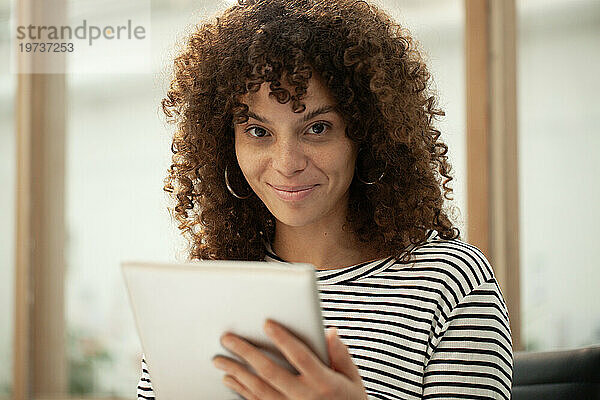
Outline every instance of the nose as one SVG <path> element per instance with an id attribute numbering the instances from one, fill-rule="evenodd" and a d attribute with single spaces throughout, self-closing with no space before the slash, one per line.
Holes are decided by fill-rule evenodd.
<path id="1" fill-rule="evenodd" d="M 299 142 L 293 138 L 282 138 L 274 145 L 272 156 L 272 164 L 273 168 L 285 176 L 292 176 L 305 169 L 308 163 L 308 158 Z"/>

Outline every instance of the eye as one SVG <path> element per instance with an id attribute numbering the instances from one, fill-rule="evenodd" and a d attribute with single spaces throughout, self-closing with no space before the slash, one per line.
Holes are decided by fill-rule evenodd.
<path id="1" fill-rule="evenodd" d="M 261 138 L 267 135 L 268 133 L 264 128 L 258 127 L 251 127 L 246 130 L 246 132 L 247 132 L 252 136 L 256 137 Z M 255 131 L 256 129 L 255 134 L 250 133 L 254 128 Z"/>
<path id="2" fill-rule="evenodd" d="M 309 128 L 309 132 L 317 136 L 322 136 L 330 126 L 329 124 L 322 122 L 318 122 L 314 124 Z M 267 130 L 261 127 L 253 126 L 245 130 L 250 136 L 258 138 L 262 138 L 268 136 L 269 134 Z M 251 132 L 254 130 L 254 133 Z"/>
<path id="3" fill-rule="evenodd" d="M 325 130 L 329 128 L 329 125 L 325 123 L 321 122 L 318 122 L 314 124 L 309 128 L 309 131 L 314 128 L 318 128 L 312 132 L 319 136 L 323 134 Z"/>

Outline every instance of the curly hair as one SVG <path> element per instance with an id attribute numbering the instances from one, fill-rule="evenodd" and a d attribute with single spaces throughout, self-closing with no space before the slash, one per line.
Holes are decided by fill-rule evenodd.
<path id="1" fill-rule="evenodd" d="M 263 241 L 272 242 L 275 232 L 275 218 L 256 195 L 242 201 L 229 193 L 224 180 L 224 170 L 228 166 L 230 183 L 236 188 L 245 187 L 251 191 L 237 163 L 234 145 L 234 124 L 248 121 L 248 105 L 239 101 L 241 95 L 258 91 L 263 82 L 269 82 L 270 92 L 281 104 L 289 102 L 294 112 L 304 112 L 305 106 L 301 101 L 313 73 L 317 73 L 338 103 L 337 107 L 346 122 L 346 135 L 357 143 L 368 160 L 365 165 L 375 166 L 372 176 L 379 177 L 384 170 L 383 178 L 369 186 L 354 177 L 350 186 L 349 209 L 346 224 L 361 242 L 370 243 L 380 253 L 406 259 L 406 247 L 425 241 L 428 230 L 434 229 L 443 239 L 453 239 L 461 235 L 444 209 L 444 199 L 451 200 L 451 167 L 447 158 L 447 146 L 440 139 L 440 131 L 434 128 L 435 117 L 445 115 L 437 106 L 429 86 L 430 74 L 414 41 L 408 32 L 377 6 L 364 1 L 348 0 L 238 0 L 238 4 L 232 6 L 195 28 L 174 60 L 172 81 L 161 105 L 168 122 L 177 124 L 172 143 L 172 162 L 164 182 L 164 190 L 170 193 L 175 204 L 170 210 L 184 236 L 189 239 L 189 259 L 263 260 L 266 253 Z M 295 94 L 280 87 L 283 75 Z"/>

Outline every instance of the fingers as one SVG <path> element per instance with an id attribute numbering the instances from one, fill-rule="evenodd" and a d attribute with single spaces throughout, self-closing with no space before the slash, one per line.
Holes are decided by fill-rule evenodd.
<path id="1" fill-rule="evenodd" d="M 249 400 L 259 399 L 262 400 L 281 400 L 285 398 L 264 380 L 249 371 L 245 366 L 234 360 L 223 356 L 216 356 L 213 361 L 216 367 L 224 371 L 228 374 L 224 377 L 223 382 Z"/>
<path id="2" fill-rule="evenodd" d="M 264 326 L 265 331 L 289 362 L 303 375 L 310 380 L 317 382 L 327 379 L 324 371 L 329 370 L 315 354 L 301 340 L 296 337 L 283 326 L 271 320 L 267 320 Z"/>
<path id="3" fill-rule="evenodd" d="M 285 357 L 301 374 L 296 376 L 274 361 L 259 349 L 245 339 L 230 333 L 225 334 L 221 339 L 222 345 L 247 362 L 254 372 L 250 371 L 246 365 L 227 357 L 220 356 L 214 357 L 214 364 L 228 374 L 222 382 L 249 400 L 272 400 L 322 398 L 332 398 L 341 393 L 364 393 L 364 388 L 361 376 L 348 351 L 347 347 L 341 340 L 335 330 L 328 330 L 326 336 L 331 368 L 327 366 L 299 339 L 284 327 L 268 319 L 264 327 L 267 334 Z"/>
<path id="4" fill-rule="evenodd" d="M 236 372 L 235 376 L 238 381 L 243 384 L 254 394 L 263 399 L 275 399 L 284 398 L 283 394 L 289 397 L 296 398 L 305 398 L 306 394 L 306 388 L 304 384 L 298 380 L 296 376 L 277 364 L 260 350 L 247 341 L 242 338 L 232 334 L 225 334 L 222 339 L 222 344 L 231 351 L 239 356 L 247 362 L 256 372 L 258 376 L 250 372 L 244 367 L 240 365 L 241 369 L 236 366 Z"/>
<path id="5" fill-rule="evenodd" d="M 327 331 L 328 354 L 329 353 L 331 368 L 341 373 L 354 382 L 363 382 L 357 367 L 354 363 L 349 353 L 347 346 L 340 339 L 336 328 L 332 328 Z"/>
<path id="6" fill-rule="evenodd" d="M 230 375 L 226 375 L 223 379 L 223 383 L 230 388 L 235 391 L 242 396 L 247 400 L 261 400 L 255 396 L 243 385 L 236 380 L 234 376 Z"/>

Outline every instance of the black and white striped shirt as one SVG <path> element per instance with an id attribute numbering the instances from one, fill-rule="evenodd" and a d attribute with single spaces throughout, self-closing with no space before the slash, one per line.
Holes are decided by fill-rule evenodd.
<path id="1" fill-rule="evenodd" d="M 333 270 L 316 270 L 317 281 L 325 327 L 336 327 L 342 340 L 347 346 L 354 362 L 357 366 L 370 399 L 510 399 L 512 377 L 512 342 L 507 309 L 501 291 L 487 260 L 477 248 L 458 240 L 442 240 L 432 230 L 426 242 L 410 250 L 414 256 L 408 263 L 391 257 Z M 137 388 L 138 399 L 150 399 L 154 397 L 147 366 L 142 356 L 142 375 Z M 265 261 L 285 262 L 269 248 Z"/>

